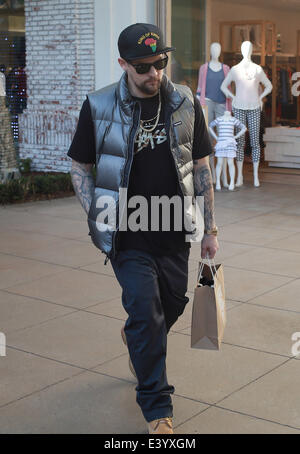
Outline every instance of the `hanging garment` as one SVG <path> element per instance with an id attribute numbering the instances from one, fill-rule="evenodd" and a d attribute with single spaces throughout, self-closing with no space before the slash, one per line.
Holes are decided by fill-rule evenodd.
<path id="1" fill-rule="evenodd" d="M 280 71 L 280 76 L 282 91 L 282 96 L 281 101 L 283 104 L 287 104 L 288 102 L 288 74 L 286 70 L 282 69 Z"/>

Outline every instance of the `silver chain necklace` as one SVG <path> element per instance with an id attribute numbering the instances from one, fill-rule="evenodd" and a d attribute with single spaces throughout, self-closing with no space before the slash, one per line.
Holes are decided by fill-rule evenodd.
<path id="1" fill-rule="evenodd" d="M 140 120 L 140 130 L 141 130 L 148 133 L 154 131 L 158 124 L 161 110 L 161 103 L 160 90 L 159 92 L 159 101 L 158 110 L 156 116 L 149 120 Z M 154 121 L 155 119 L 155 121 L 154 125 L 150 128 L 148 128 L 144 127 L 144 123 L 148 123 Z"/>

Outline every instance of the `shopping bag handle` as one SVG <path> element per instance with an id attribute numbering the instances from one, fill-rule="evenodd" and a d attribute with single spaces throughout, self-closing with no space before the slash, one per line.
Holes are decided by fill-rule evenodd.
<path id="1" fill-rule="evenodd" d="M 208 261 L 208 265 L 210 268 L 213 279 L 215 275 L 216 275 L 217 271 L 214 259 L 210 259 L 208 256 L 208 252 L 206 258 Z M 202 276 L 202 274 L 204 267 L 204 261 L 202 260 L 200 264 L 198 275 L 197 282 L 199 282 Z M 214 268 L 214 273 L 213 271 Z"/>
<path id="2" fill-rule="evenodd" d="M 198 273 L 197 282 L 198 283 L 199 283 L 201 278 L 202 278 L 202 274 L 204 267 L 204 263 L 203 260 L 200 264 Z"/>
<path id="3" fill-rule="evenodd" d="M 208 254 L 207 252 L 206 258 L 208 261 L 209 266 L 213 277 L 215 274 L 216 276 L 217 272 L 216 265 L 214 259 L 210 259 L 208 255 Z M 214 268 L 214 274 L 212 269 L 212 268 Z"/>

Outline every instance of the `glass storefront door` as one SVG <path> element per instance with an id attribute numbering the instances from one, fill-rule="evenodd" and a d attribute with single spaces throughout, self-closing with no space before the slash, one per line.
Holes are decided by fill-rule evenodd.
<path id="1" fill-rule="evenodd" d="M 2 92 L 6 94 L 5 104 L 10 114 L 10 121 L 14 140 L 16 144 L 18 140 L 18 116 L 26 107 L 26 86 L 25 63 L 25 23 L 24 0 L 0 0 L 0 70 L 2 74 L 1 81 L 4 86 Z"/>
<path id="2" fill-rule="evenodd" d="M 171 26 L 172 38 L 172 45 L 176 47 L 176 51 L 172 56 L 172 81 L 179 83 L 183 83 L 189 86 L 195 94 L 197 87 L 199 67 L 205 62 L 206 44 L 205 6 L 206 0 L 172 0 Z"/>

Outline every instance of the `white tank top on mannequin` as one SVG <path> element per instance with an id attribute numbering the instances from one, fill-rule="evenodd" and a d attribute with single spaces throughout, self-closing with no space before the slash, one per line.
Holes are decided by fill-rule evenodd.
<path id="1" fill-rule="evenodd" d="M 0 96 L 6 96 L 6 82 L 5 84 L 6 80 L 5 76 L 1 71 L 0 73 Z"/>
<path id="2" fill-rule="evenodd" d="M 241 63 L 232 67 L 226 79 L 226 85 L 228 86 L 232 82 L 234 82 L 236 87 L 236 95 L 233 101 L 232 106 L 235 108 L 245 110 L 253 110 L 261 107 L 260 94 L 261 94 L 260 87 L 260 82 L 267 88 L 272 89 L 272 85 L 261 66 L 251 62 L 251 65 L 247 68 Z"/>

